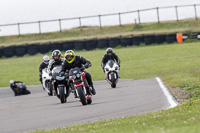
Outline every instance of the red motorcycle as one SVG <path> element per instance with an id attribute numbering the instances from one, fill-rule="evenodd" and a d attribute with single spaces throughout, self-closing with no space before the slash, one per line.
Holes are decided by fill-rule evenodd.
<path id="1" fill-rule="evenodd" d="M 69 71 L 69 76 L 70 86 L 72 89 L 72 93 L 74 93 L 75 97 L 75 98 L 79 98 L 79 100 L 82 104 L 83 105 L 91 104 L 92 102 L 91 88 L 89 88 L 87 81 L 85 77 L 85 72 L 83 70 L 86 68 L 82 67 L 81 69 L 77 67 L 73 68 Z"/>

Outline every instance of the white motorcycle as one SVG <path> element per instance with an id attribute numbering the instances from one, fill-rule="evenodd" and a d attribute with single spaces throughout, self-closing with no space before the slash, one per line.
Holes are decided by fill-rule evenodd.
<path id="1" fill-rule="evenodd" d="M 47 92 L 49 96 L 52 96 L 53 94 L 53 86 L 51 84 L 51 76 L 49 76 L 49 74 L 47 72 L 47 68 L 46 68 L 42 70 L 42 83 L 43 87 Z"/>
<path id="2" fill-rule="evenodd" d="M 116 61 L 110 60 L 106 63 L 106 64 L 104 68 L 105 74 L 106 79 L 109 84 L 110 84 L 112 88 L 115 88 L 119 78 L 119 66 L 114 62 Z"/>

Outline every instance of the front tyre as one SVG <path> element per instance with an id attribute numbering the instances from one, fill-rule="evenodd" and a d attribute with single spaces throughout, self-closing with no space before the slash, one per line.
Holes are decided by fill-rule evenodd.
<path id="1" fill-rule="evenodd" d="M 48 95 L 51 96 L 53 96 L 53 87 L 50 82 L 49 84 L 48 82 L 49 91 Z"/>
<path id="2" fill-rule="evenodd" d="M 79 86 L 75 89 L 77 89 L 78 94 L 81 101 L 82 105 L 86 105 L 87 103 L 86 97 L 85 96 L 84 91 L 82 86 Z"/>
<path id="3" fill-rule="evenodd" d="M 65 103 L 66 101 L 66 99 L 64 91 L 64 87 L 59 87 L 59 96 L 61 103 Z"/>
<path id="4" fill-rule="evenodd" d="M 116 87 L 116 82 L 114 74 L 111 74 L 111 84 L 112 82 L 111 87 L 114 88 Z"/>

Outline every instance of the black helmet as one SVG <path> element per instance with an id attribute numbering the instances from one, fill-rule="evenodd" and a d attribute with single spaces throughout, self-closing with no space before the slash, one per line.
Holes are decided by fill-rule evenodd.
<path id="1" fill-rule="evenodd" d="M 112 54 L 113 53 L 113 49 L 109 47 L 109 48 L 106 49 L 107 54 L 111 53 Z"/>
<path id="2" fill-rule="evenodd" d="M 61 58 L 61 54 L 60 50 L 54 50 L 52 53 L 52 57 L 55 61 L 59 61 Z"/>
<path id="3" fill-rule="evenodd" d="M 26 91 L 26 86 L 22 83 L 21 83 L 17 85 L 17 88 L 24 91 L 25 89 Z"/>

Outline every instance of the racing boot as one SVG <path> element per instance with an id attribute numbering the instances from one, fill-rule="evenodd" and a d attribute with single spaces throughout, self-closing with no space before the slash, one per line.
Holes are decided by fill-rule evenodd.
<path id="1" fill-rule="evenodd" d="M 87 95 L 91 95 L 91 92 L 89 87 L 85 87 L 86 89 L 86 91 Z"/>
<path id="2" fill-rule="evenodd" d="M 96 94 L 96 90 L 94 89 L 93 85 L 90 85 L 89 87 L 91 91 L 91 92 L 94 96 Z"/>

